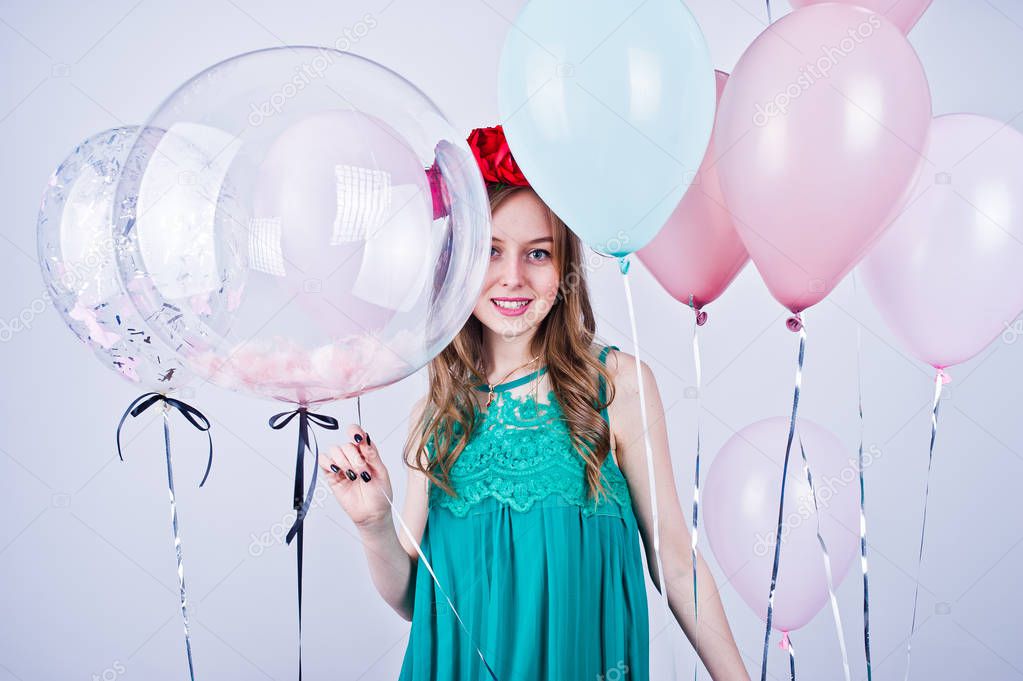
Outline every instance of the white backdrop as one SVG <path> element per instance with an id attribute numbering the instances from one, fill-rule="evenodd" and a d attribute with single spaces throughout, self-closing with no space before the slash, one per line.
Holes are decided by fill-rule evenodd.
<path id="1" fill-rule="evenodd" d="M 236 53 L 286 43 L 331 45 L 350 34 L 352 50 L 397 70 L 429 94 L 462 130 L 498 123 L 495 73 L 502 40 L 520 3 L 512 0 L 293 2 L 220 1 L 0 2 L 0 149 L 0 195 L 9 215 L 0 228 L 0 255 L 5 285 L 0 302 L 0 367 L 3 422 L 0 437 L 0 679 L 186 679 L 157 409 L 130 425 L 125 463 L 118 462 L 112 437 L 116 420 L 135 393 L 73 339 L 54 310 L 45 307 L 35 251 L 35 216 L 47 176 L 79 141 L 105 128 L 141 122 L 172 88 L 203 68 Z M 914 643 L 914 679 L 1023 678 L 1023 598 L 1016 580 L 1023 568 L 1023 517 L 1017 481 L 1023 473 L 1023 345 L 1021 320 L 987 351 L 954 371 L 941 418 L 921 587 L 920 627 Z M 290 515 L 295 429 L 271 433 L 265 422 L 276 406 L 206 387 L 191 397 L 214 421 L 216 460 L 206 489 L 195 489 L 205 461 L 205 438 L 182 424 L 175 433 L 179 502 L 198 676 L 205 679 L 294 679 L 296 658 L 294 551 L 278 539 Z M 862 325 L 866 446 L 876 452 L 867 476 L 875 680 L 903 678 L 929 431 L 931 372 L 903 352 L 849 279 L 807 315 L 809 336 L 801 413 L 834 431 L 854 454 L 857 440 L 855 344 L 857 324 Z M 351 524 L 330 497 L 307 520 L 305 659 L 308 679 L 396 679 L 409 627 L 376 596 Z M 785 314 L 749 266 L 711 312 L 703 334 L 705 467 L 732 432 L 760 418 L 788 414 L 798 337 L 784 329 Z M 937 0 L 911 35 L 931 80 L 936 114 L 968 110 L 1023 126 L 1023 6 L 1021 0 Z M 637 263 L 633 268 L 643 355 L 656 374 L 667 412 L 680 497 L 689 505 L 695 418 L 689 345 L 691 318 Z M 767 21 L 763 3 L 746 0 L 689 0 L 708 38 L 717 67 L 727 71 Z M 363 400 L 364 425 L 381 447 L 401 488 L 405 477 L 398 467 L 409 407 L 426 386 L 422 373 Z M 838 679 L 842 671 L 830 613 L 825 609 L 806 629 L 794 633 L 801 679 Z M 617 267 L 594 270 L 591 284 L 601 336 L 631 352 L 632 344 Z M 762 628 L 710 557 L 737 640 L 753 676 L 759 675 Z M 860 576 L 856 563 L 838 591 L 855 678 L 864 678 Z M 681 679 L 691 675 L 694 653 L 675 628 Z M 787 678 L 787 656 L 772 643 L 771 677 Z M 342 403 L 325 410 L 348 422 L 355 408 Z M 654 664 L 665 661 L 658 641 Z"/>

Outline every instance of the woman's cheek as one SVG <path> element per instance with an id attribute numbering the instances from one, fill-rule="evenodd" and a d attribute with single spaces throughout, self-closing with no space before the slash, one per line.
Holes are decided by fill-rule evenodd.
<path id="1" fill-rule="evenodd" d="M 555 300 L 558 294 L 561 281 L 560 275 L 556 269 L 552 268 L 548 285 L 546 289 L 546 297 L 551 303 Z"/>
<path id="2" fill-rule="evenodd" d="M 543 306 L 545 313 L 550 311 L 553 307 L 558 293 L 558 287 L 556 283 L 552 286 L 550 286 L 545 289 L 542 294 Z"/>

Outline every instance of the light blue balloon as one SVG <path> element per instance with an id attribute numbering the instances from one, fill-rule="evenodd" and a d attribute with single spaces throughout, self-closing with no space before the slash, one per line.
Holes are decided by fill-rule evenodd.
<path id="1" fill-rule="evenodd" d="M 591 248 L 621 258 L 647 244 L 662 227 L 695 178 L 710 139 L 716 107 L 716 83 L 708 48 L 699 26 L 687 7 L 678 0 L 531 0 L 519 14 L 502 50 L 499 75 L 499 111 L 512 154 L 536 192 Z"/>

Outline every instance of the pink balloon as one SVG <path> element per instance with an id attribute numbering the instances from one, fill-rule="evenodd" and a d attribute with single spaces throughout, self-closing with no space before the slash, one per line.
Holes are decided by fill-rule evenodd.
<path id="1" fill-rule="evenodd" d="M 823 2 L 841 2 L 862 7 L 880 13 L 906 33 L 912 29 L 931 4 L 931 0 L 788 0 L 794 10 Z"/>
<path id="2" fill-rule="evenodd" d="M 712 462 L 704 489 L 705 526 L 713 553 L 726 576 L 750 608 L 765 621 L 774 555 L 782 466 L 790 419 L 777 416 L 751 424 L 729 438 Z M 828 593 L 821 548 L 816 537 L 817 516 L 800 455 L 799 440 L 794 438 L 786 479 L 782 542 L 772 624 L 777 630 L 788 632 L 806 625 L 827 603 Z M 821 534 L 827 545 L 835 588 L 842 581 L 858 551 L 859 523 L 857 460 L 848 455 L 836 437 L 826 429 L 806 419 L 797 419 L 797 434 L 802 439 L 813 478 L 820 515 Z"/>
<path id="3" fill-rule="evenodd" d="M 415 220 L 412 213 L 432 214 L 431 191 L 421 162 L 399 133 L 379 119 L 357 111 L 327 110 L 306 117 L 282 132 L 267 153 L 256 178 L 255 220 L 273 221 L 281 231 L 281 262 L 279 284 L 290 289 L 309 318 L 335 338 L 380 331 L 389 323 L 409 290 L 415 290 L 416 278 L 422 276 L 420 254 L 430 248 L 430 234 L 419 228 L 429 220 Z M 407 242 L 407 263 L 400 262 L 400 250 L 386 247 L 382 260 L 373 240 L 383 238 Z"/>
<path id="4" fill-rule="evenodd" d="M 749 257 L 736 230 L 721 192 L 716 165 L 718 159 L 713 131 L 708 148 L 694 181 L 664 226 L 651 243 L 638 251 L 639 258 L 669 294 L 681 302 L 689 304 L 691 295 L 697 310 L 719 297 L 747 263 Z M 716 70 L 718 103 L 724 90 L 728 75 Z"/>
<path id="5" fill-rule="evenodd" d="M 718 115 L 717 144 L 724 152 L 718 164 L 721 187 L 743 242 L 773 296 L 795 313 L 821 301 L 858 261 L 906 201 L 919 168 L 931 120 L 931 98 L 924 70 L 912 47 L 897 26 L 863 8 L 840 4 L 821 4 L 798 10 L 775 22 L 756 39 L 741 57 L 725 88 Z"/>
<path id="6" fill-rule="evenodd" d="M 925 168 L 918 179 L 910 203 L 867 256 L 860 269 L 869 294 L 887 324 L 915 356 L 939 369 L 969 360 L 1007 329 L 1023 309 L 1023 134 L 1006 124 L 973 114 L 950 114 L 934 118 Z"/>

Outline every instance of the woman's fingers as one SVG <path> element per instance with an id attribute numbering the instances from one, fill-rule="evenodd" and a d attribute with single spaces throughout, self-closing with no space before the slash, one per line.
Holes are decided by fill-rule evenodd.
<path id="1" fill-rule="evenodd" d="M 360 444 L 365 441 L 366 433 L 359 424 L 349 424 L 346 428 L 346 435 L 349 440 L 357 444 Z"/>
<path id="2" fill-rule="evenodd" d="M 350 463 L 355 476 L 363 481 L 368 482 L 372 478 L 372 474 L 368 469 L 368 465 L 358 445 L 351 443 L 341 443 L 340 448 Z M 350 480 L 353 477 L 349 475 Z"/>
<path id="3" fill-rule="evenodd" d="M 343 482 L 347 482 L 355 479 L 354 464 L 346 452 L 339 446 L 336 445 L 329 448 L 328 453 L 329 462 L 328 469 L 331 473 L 339 477 L 339 481 Z"/>
<path id="4" fill-rule="evenodd" d="M 371 476 L 379 472 L 382 467 L 378 450 L 369 433 L 362 429 L 359 424 L 351 424 L 346 429 L 348 436 L 366 465 L 367 473 Z"/>
<path id="5" fill-rule="evenodd" d="M 387 472 L 369 435 L 356 425 L 346 428 L 350 441 L 336 444 L 321 452 L 318 460 L 320 467 L 328 478 L 331 488 L 342 507 L 352 520 L 358 525 L 384 520 L 389 517 L 392 492 Z"/>
<path id="6" fill-rule="evenodd" d="M 323 474 L 332 474 L 335 472 L 330 469 L 333 462 L 326 450 L 319 452 L 317 463 L 320 469 Z"/>
<path id="7" fill-rule="evenodd" d="M 369 435 L 355 423 L 346 428 L 351 441 L 330 447 L 325 454 L 321 454 L 319 461 L 322 470 L 327 474 L 332 474 L 338 477 L 339 482 L 346 480 L 352 482 L 358 481 L 369 482 L 378 471 L 377 467 L 380 461 L 379 454 Z"/>

